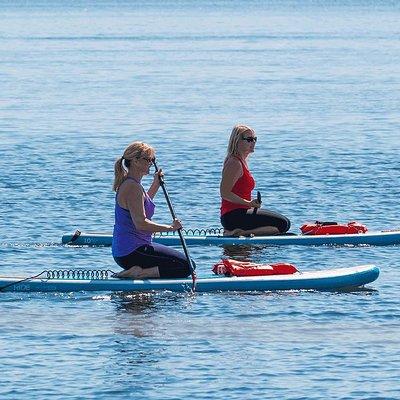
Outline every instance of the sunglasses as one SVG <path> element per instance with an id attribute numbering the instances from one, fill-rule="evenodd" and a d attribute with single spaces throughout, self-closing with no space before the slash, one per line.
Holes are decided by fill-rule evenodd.
<path id="1" fill-rule="evenodd" d="M 155 157 L 151 158 L 145 157 L 137 157 L 137 159 L 142 159 L 148 162 L 149 163 L 153 163 L 155 161 Z"/>
<path id="2" fill-rule="evenodd" d="M 257 137 L 242 137 L 242 140 L 247 141 L 249 143 L 253 142 L 256 143 L 257 141 Z"/>

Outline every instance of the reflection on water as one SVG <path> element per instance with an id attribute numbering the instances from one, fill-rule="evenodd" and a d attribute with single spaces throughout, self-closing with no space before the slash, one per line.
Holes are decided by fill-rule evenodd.
<path id="1" fill-rule="evenodd" d="M 116 307 L 115 328 L 115 332 L 119 334 L 133 336 L 138 338 L 151 337 L 161 337 L 165 336 L 168 322 L 168 316 L 178 310 L 185 311 L 190 310 L 197 297 L 190 293 L 174 293 L 166 292 L 157 292 L 122 294 L 113 297 L 113 301 Z"/>
<path id="2" fill-rule="evenodd" d="M 223 245 L 223 256 L 227 258 L 231 258 L 235 259 L 239 261 L 247 261 L 256 262 L 259 255 L 260 255 L 261 251 L 265 246 L 233 245 Z"/>
<path id="3" fill-rule="evenodd" d="M 152 336 L 156 327 L 149 315 L 156 313 L 158 304 L 154 302 L 153 293 L 137 293 L 133 294 L 121 294 L 113 296 L 113 302 L 116 307 L 115 328 L 114 326 L 115 333 L 119 334 L 133 336 L 139 338 Z"/>
<path id="4" fill-rule="evenodd" d="M 332 293 L 342 293 L 358 295 L 367 295 L 378 294 L 379 290 L 371 287 L 367 287 L 361 286 L 363 287 L 350 287 L 337 290 L 336 290 Z"/>
<path id="5" fill-rule="evenodd" d="M 113 299 L 119 301 L 115 302 L 118 311 L 126 311 L 132 314 L 141 314 L 156 307 L 154 302 L 152 293 L 137 293 L 127 294 L 121 293 L 123 294 L 116 295 Z"/>

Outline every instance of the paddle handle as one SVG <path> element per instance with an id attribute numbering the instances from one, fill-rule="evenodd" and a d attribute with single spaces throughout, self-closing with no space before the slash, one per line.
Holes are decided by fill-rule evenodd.
<path id="1" fill-rule="evenodd" d="M 195 276 L 196 276 L 194 268 L 189 253 L 184 237 L 182 233 L 182 228 L 181 228 L 179 229 L 178 230 L 178 234 L 180 238 L 184 253 L 188 261 L 189 267 L 193 280 L 193 284 L 195 284 Z M 159 176 L 160 185 L 162 189 L 168 205 L 171 215 L 174 220 L 176 219 L 176 215 L 174 209 L 170 200 L 168 192 L 165 186 L 165 184 L 164 180 L 162 176 Z M 157 174 L 159 170 L 155 161 L 156 160 L 153 160 L 153 164 L 155 168 Z"/>
<path id="2" fill-rule="evenodd" d="M 260 191 L 257 191 L 257 199 L 260 204 L 261 204 L 262 200 L 261 199 L 261 195 Z M 254 215 L 255 213 L 256 215 L 258 208 L 254 208 L 253 213 Z"/>

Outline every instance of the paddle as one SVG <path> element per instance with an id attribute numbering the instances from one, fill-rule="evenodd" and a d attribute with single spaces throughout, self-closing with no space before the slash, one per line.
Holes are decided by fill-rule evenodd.
<path id="1" fill-rule="evenodd" d="M 261 195 L 260 191 L 257 191 L 257 199 L 261 206 L 262 201 L 261 199 Z M 259 208 L 254 208 L 253 213 L 254 214 L 256 214 L 258 209 Z"/>
<path id="2" fill-rule="evenodd" d="M 182 233 L 182 229 L 181 227 L 178 231 L 178 232 L 184 252 L 189 264 L 189 268 L 191 273 L 193 283 L 192 290 L 195 291 L 196 279 L 196 274 L 189 253 L 185 240 Z M 171 215 L 174 220 L 176 219 L 176 216 L 166 188 L 164 180 L 162 176 L 159 176 L 159 180 L 165 196 Z M 155 168 L 157 174 L 159 170 L 155 161 L 156 160 L 152 160 L 153 164 Z"/>

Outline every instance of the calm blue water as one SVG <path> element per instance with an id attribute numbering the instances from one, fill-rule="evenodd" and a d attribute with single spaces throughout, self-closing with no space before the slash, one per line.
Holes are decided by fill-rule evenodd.
<path id="1" fill-rule="evenodd" d="M 50 268 L 108 268 L 116 270 L 108 248 L 70 248 L 59 245 L 62 234 L 76 229 L 110 231 L 113 223 L 113 162 L 132 140 L 142 140 L 156 146 L 160 166 L 165 169 L 168 189 L 178 214 L 187 228 L 219 226 L 219 175 L 230 129 L 236 122 L 248 123 L 256 129 L 260 141 L 250 163 L 266 207 L 279 210 L 291 218 L 294 232 L 305 221 L 320 219 L 347 221 L 356 219 L 375 229 L 399 227 L 400 75 L 400 7 L 398 2 L 382 1 L 188 1 L 73 1 L 0 1 L 0 274 L 28 275 Z M 381 267 L 381 276 L 367 291 L 350 293 L 291 293 L 178 295 L 165 293 L 124 296 L 107 294 L 0 294 L 0 399 L 56 398 L 137 399 L 255 399 L 400 398 L 399 286 L 400 278 L 399 246 L 381 248 L 279 248 L 257 247 L 240 250 L 236 256 L 262 262 L 290 261 L 304 270 L 373 263 Z M 208 275 L 212 264 L 230 252 L 219 247 L 191 248 L 201 276 Z M 157 197 L 159 221 L 170 222 L 169 211 L 161 194 Z"/>

